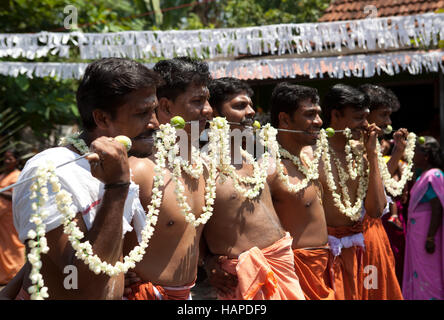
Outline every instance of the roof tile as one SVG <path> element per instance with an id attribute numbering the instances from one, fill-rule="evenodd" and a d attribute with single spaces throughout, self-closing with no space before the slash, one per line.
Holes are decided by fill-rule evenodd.
<path id="1" fill-rule="evenodd" d="M 400 15 L 407 15 L 420 14 L 428 12 L 433 12 L 440 8 L 444 8 L 444 0 L 372 0 L 334 0 L 319 20 L 320 21 L 334 21 L 345 20 L 362 19 L 369 15 L 364 12 L 365 7 L 369 5 L 373 5 L 377 8 L 378 17 L 384 17 Z"/>

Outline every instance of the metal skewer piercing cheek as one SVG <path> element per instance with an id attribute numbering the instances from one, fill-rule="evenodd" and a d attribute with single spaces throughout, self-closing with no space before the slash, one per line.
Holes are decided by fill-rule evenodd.
<path id="1" fill-rule="evenodd" d="M 11 185 L 4 188 L 0 189 L 0 192 L 3 192 L 20 185 L 29 181 L 35 178 L 37 176 L 33 176 Z M 77 161 L 93 154 L 95 153 L 91 152 L 90 152 L 83 155 L 72 160 L 66 162 L 56 167 L 56 169 L 57 169 L 66 165 Z"/>
<path id="2" fill-rule="evenodd" d="M 120 135 L 122 136 L 116 136 L 114 139 L 125 146 L 127 153 L 131 148 L 132 144 L 131 140 L 128 137 Z M 85 158 L 96 153 L 92 152 L 88 152 L 83 155 L 72 160 L 66 162 L 55 167 L 57 168 L 54 169 L 57 169 L 64 166 L 77 161 L 81 159 Z M 1 189 L 0 188 L 0 192 L 3 192 L 22 184 L 31 180 L 35 178 L 37 176 L 32 176 L 21 181 Z"/>

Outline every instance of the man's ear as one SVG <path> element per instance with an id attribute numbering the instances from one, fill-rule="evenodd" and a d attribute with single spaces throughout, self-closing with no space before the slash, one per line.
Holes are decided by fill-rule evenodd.
<path id="1" fill-rule="evenodd" d="M 169 118 L 170 119 L 174 116 L 171 111 L 171 102 L 168 98 L 163 97 L 158 100 L 157 116 L 160 123 L 161 123 L 169 122 Z"/>
<path id="2" fill-rule="evenodd" d="M 279 122 L 278 121 L 279 127 L 280 127 L 284 129 L 288 129 L 290 126 L 290 119 L 289 115 L 285 112 L 281 112 L 278 114 L 278 118 Z"/>
<path id="3" fill-rule="evenodd" d="M 340 118 L 342 117 L 342 113 L 338 110 L 337 109 L 333 109 L 331 112 L 331 121 L 336 121 Z"/>
<path id="4" fill-rule="evenodd" d="M 112 121 L 111 115 L 107 112 L 99 109 L 95 109 L 92 113 L 93 118 L 96 125 L 99 129 L 108 129 L 111 119 Z"/>

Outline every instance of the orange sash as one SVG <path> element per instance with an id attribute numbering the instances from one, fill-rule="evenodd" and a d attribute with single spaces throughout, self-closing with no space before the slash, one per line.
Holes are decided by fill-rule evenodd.
<path id="1" fill-rule="evenodd" d="M 331 275 L 335 292 L 335 298 L 338 300 L 360 300 L 362 295 L 363 271 L 362 263 L 363 253 L 363 249 L 358 246 L 352 246 L 348 248 L 342 248 L 340 255 L 334 257 L 331 267 Z M 362 232 L 362 222 L 358 222 L 351 226 L 328 227 L 328 234 L 337 238 L 341 238 L 354 235 Z"/>
<path id="2" fill-rule="evenodd" d="M 362 300 L 403 300 L 402 292 L 396 275 L 394 255 L 391 248 L 390 243 L 380 218 L 375 218 L 365 215 L 363 222 L 364 230 L 363 234 L 366 248 L 363 258 L 363 263 L 364 267 L 368 265 L 376 267 L 364 271 L 364 279 L 367 275 L 372 281 L 366 281 L 370 284 L 363 287 Z"/>
<path id="3" fill-rule="evenodd" d="M 225 300 L 305 300 L 299 281 L 294 268 L 294 256 L 291 247 L 292 243 L 292 239 L 287 232 L 287 235 L 270 246 L 261 250 L 256 246 L 241 254 L 238 259 L 233 259 L 225 260 L 222 264 L 223 269 L 232 274 L 237 274 L 238 280 L 238 285 L 233 293 L 226 295 L 219 295 L 218 298 Z"/>
<path id="4" fill-rule="evenodd" d="M 332 289 L 329 271 L 330 252 L 328 246 L 320 248 L 302 248 L 293 250 L 294 254 L 295 267 L 296 273 L 299 279 L 302 290 L 307 300 L 334 300 L 334 290 Z"/>

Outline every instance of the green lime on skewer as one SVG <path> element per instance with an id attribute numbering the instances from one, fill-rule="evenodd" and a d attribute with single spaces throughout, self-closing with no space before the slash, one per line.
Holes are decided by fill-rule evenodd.
<path id="1" fill-rule="evenodd" d="M 335 132 L 336 131 L 332 128 L 330 127 L 325 130 L 325 131 L 328 137 L 330 137 L 330 138 L 334 136 Z"/>
<path id="2" fill-rule="evenodd" d="M 387 127 L 383 130 L 384 132 L 384 134 L 389 134 L 391 133 L 393 129 L 391 125 L 387 125 Z"/>
<path id="3" fill-rule="evenodd" d="M 114 138 L 115 140 L 124 145 L 127 151 L 127 152 L 131 149 L 132 145 L 132 143 L 131 139 L 126 136 L 122 135 L 119 135 Z"/>
<path id="4" fill-rule="evenodd" d="M 424 136 L 420 136 L 419 138 L 418 136 L 418 143 L 420 144 L 424 144 L 425 143 L 425 139 Z"/>
<path id="5" fill-rule="evenodd" d="M 178 116 L 174 116 L 170 121 L 170 124 L 174 127 L 178 129 L 183 129 L 185 126 L 185 121 L 182 117 Z"/>

